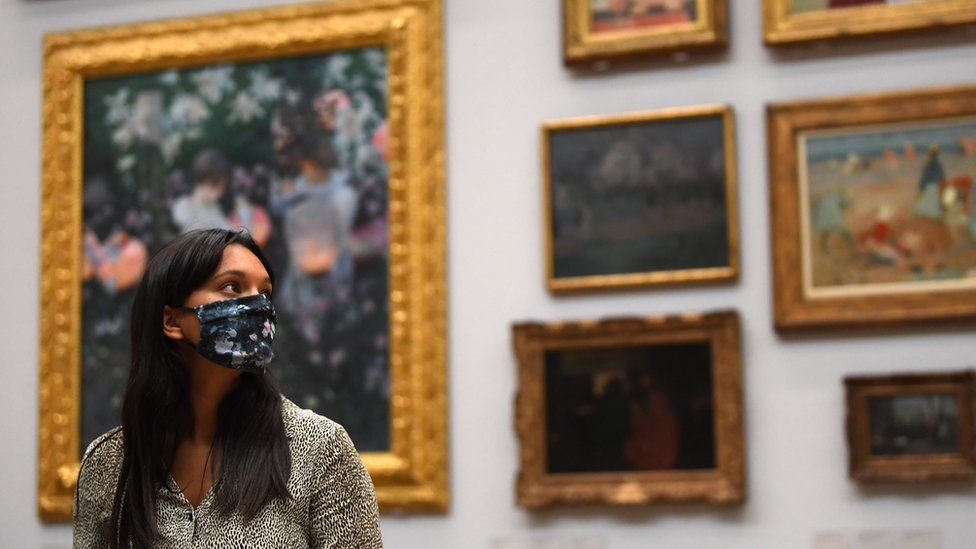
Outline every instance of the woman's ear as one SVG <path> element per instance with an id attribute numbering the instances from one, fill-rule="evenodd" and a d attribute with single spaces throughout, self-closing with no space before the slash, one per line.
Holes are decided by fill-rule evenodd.
<path id="1" fill-rule="evenodd" d="M 165 336 L 177 341 L 185 338 L 177 318 L 177 311 L 168 305 L 164 305 L 163 316 L 163 332 Z"/>

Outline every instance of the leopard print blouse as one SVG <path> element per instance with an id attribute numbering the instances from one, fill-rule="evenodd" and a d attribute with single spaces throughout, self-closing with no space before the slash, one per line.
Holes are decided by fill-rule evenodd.
<path id="1" fill-rule="evenodd" d="M 256 548 L 289 548 L 371 549 L 382 548 L 376 499 L 372 482 L 350 438 L 342 426 L 309 410 L 302 409 L 282 395 L 282 416 L 292 458 L 292 467 L 287 487 L 295 499 L 287 504 L 277 499 L 267 505 L 247 524 L 237 512 L 226 518 L 211 509 L 213 488 L 195 509 L 169 476 L 166 486 L 158 486 L 156 505 L 158 526 L 164 540 L 158 547 L 223 549 Z M 73 509 L 73 549 L 106 548 L 108 544 L 102 532 L 102 524 L 108 521 L 123 453 L 121 427 L 115 427 L 95 439 L 87 448 L 82 459 Z"/>

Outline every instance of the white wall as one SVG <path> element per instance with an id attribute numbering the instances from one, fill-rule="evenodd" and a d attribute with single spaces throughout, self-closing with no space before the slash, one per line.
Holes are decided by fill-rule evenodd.
<path id="1" fill-rule="evenodd" d="M 453 506 L 446 516 L 410 518 L 386 515 L 382 521 L 387 547 L 485 548 L 498 538 L 566 540 L 585 536 L 604 540 L 607 548 L 668 547 L 778 548 L 807 547 L 816 531 L 831 529 L 854 533 L 867 529 L 936 529 L 949 549 L 976 547 L 976 489 L 958 485 L 897 489 L 862 489 L 847 480 L 841 379 L 846 373 L 946 369 L 973 365 L 976 340 L 968 329 L 910 330 L 888 335 L 779 339 L 771 330 L 764 103 L 777 100 L 976 81 L 976 34 L 909 37 L 775 55 L 761 45 L 759 1 L 732 0 L 730 52 L 687 62 L 665 61 L 600 75 L 577 75 L 560 66 L 559 2 L 552 0 L 446 0 L 448 141 L 451 469 Z M 515 373 L 508 332 L 511 321 L 670 312 L 737 307 L 744 319 L 744 361 L 749 497 L 743 507 L 725 511 L 694 505 L 625 510 L 576 510 L 531 514 L 513 506 L 513 482 L 518 460 L 512 413 Z M 543 289 L 538 125 L 545 119 L 714 102 L 731 102 L 738 118 L 743 275 L 740 284 L 718 288 L 647 291 L 555 299 Z M 268 0 L 36 0 L 0 0 L 0 248 L 5 350 L 0 408 L 0 547 L 69 547 L 70 526 L 43 526 L 36 518 L 37 340 L 41 38 L 45 31 L 268 5 Z"/>

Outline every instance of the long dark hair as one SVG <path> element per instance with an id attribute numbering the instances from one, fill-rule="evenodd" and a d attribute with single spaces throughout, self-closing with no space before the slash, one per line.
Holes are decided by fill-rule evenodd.
<path id="1" fill-rule="evenodd" d="M 179 306 L 212 275 L 221 261 L 224 249 L 231 244 L 240 244 L 255 254 L 264 266 L 274 284 L 274 273 L 268 260 L 249 234 L 242 230 L 205 229 L 186 232 L 162 248 L 151 258 L 134 298 L 131 317 L 131 367 L 122 406 L 123 460 L 116 489 L 107 536 L 111 547 L 151 547 L 160 537 L 155 508 L 158 485 L 168 487 L 166 465 L 172 462 L 177 445 L 192 426 L 192 410 L 188 395 L 189 378 L 174 342 L 163 334 L 163 309 L 165 305 Z M 224 516 L 238 510 L 248 521 L 267 503 L 277 498 L 288 501 L 291 497 L 286 487 L 291 467 L 291 458 L 282 421 L 281 396 L 276 380 L 269 374 L 242 373 L 239 384 L 219 405 L 215 443 L 222 448 L 219 476 L 215 476 L 214 508 Z"/>

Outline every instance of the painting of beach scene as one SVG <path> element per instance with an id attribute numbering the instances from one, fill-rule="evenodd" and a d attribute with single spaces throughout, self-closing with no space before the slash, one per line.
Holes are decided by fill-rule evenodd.
<path id="1" fill-rule="evenodd" d="M 804 132 L 800 137 L 798 150 L 802 207 L 804 288 L 809 297 L 824 294 L 886 293 L 976 286 L 976 195 L 972 186 L 976 172 L 976 118 L 970 117 L 889 125 Z"/>

